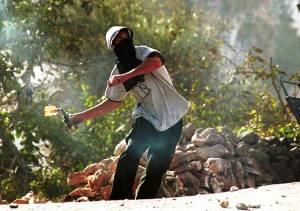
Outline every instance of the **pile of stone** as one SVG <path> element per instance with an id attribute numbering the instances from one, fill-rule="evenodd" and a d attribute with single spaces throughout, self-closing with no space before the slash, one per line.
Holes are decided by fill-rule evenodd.
<path id="1" fill-rule="evenodd" d="M 219 132 L 216 128 L 198 129 L 192 124 L 188 124 L 183 128 L 182 137 L 177 147 L 170 167 L 163 180 L 157 197 L 168 197 L 185 196 L 198 194 L 215 193 L 225 191 L 233 191 L 242 188 L 252 187 L 274 183 L 278 183 L 296 181 L 300 179 L 300 150 L 296 143 L 286 138 L 278 139 L 274 137 L 262 138 L 253 133 L 246 133 L 242 134 L 238 137 L 227 127 L 221 128 Z M 97 163 L 87 166 L 83 171 L 73 173 L 68 176 L 68 184 L 74 186 L 75 190 L 70 193 L 66 201 L 108 200 L 111 190 L 113 175 L 115 170 L 118 157 L 126 148 L 125 141 L 121 141 L 116 147 L 114 156 Z M 134 192 L 147 162 L 146 152 L 141 159 L 140 164 L 133 189 Z"/>

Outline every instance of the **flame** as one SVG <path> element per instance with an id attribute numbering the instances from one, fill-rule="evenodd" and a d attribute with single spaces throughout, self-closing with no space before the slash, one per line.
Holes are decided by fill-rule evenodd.
<path id="1" fill-rule="evenodd" d="M 55 106 L 45 106 L 44 111 L 44 116 L 56 116 L 57 114 L 60 110 L 60 109 Z"/>

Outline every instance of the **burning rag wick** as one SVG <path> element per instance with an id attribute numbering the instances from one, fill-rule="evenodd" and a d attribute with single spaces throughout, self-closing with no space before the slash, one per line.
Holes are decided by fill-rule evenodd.
<path id="1" fill-rule="evenodd" d="M 44 111 L 44 116 L 56 116 L 60 110 L 60 108 L 58 108 L 55 106 L 45 106 Z"/>

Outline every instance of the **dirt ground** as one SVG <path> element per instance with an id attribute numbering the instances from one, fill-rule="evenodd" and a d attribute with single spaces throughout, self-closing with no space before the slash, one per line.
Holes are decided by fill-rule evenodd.
<path id="1" fill-rule="evenodd" d="M 182 211 L 191 210 L 196 211 L 234 210 L 238 210 L 235 206 L 239 203 L 243 203 L 246 205 L 258 206 L 260 208 L 248 208 L 248 210 L 267 211 L 300 211 L 300 182 L 293 183 L 278 184 L 240 190 L 233 192 L 227 192 L 215 194 L 200 195 L 185 197 L 145 200 L 131 200 L 109 201 L 85 202 L 52 203 L 46 204 L 19 205 L 18 208 L 12 208 L 8 205 L 0 205 L 0 211 L 9 211 L 13 210 L 24 211 L 58 211 L 62 210 L 67 211 L 79 211 L 83 210 L 90 211 L 99 211 L 103 210 L 108 211 L 131 210 L 141 211 L 148 210 L 175 210 Z M 222 208 L 219 203 L 227 199 L 230 205 L 226 208 Z"/>

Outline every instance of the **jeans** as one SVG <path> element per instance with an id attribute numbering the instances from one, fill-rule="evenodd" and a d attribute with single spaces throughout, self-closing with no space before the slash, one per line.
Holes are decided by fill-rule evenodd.
<path id="1" fill-rule="evenodd" d="M 132 187 L 133 186 L 139 163 L 139 161 L 143 153 L 148 149 L 148 160 L 146 168 L 142 176 L 138 187 L 135 196 L 136 199 L 145 199 L 154 198 L 159 189 L 162 177 L 167 170 L 171 162 L 178 141 L 180 137 L 183 124 L 181 120 L 170 128 L 164 131 L 157 131 L 150 122 L 143 118 L 138 118 L 135 123 L 133 128 L 126 139 L 127 147 L 125 151 L 121 154 L 117 164 L 117 166 L 114 178 L 110 200 L 128 199 L 133 198 Z"/>

